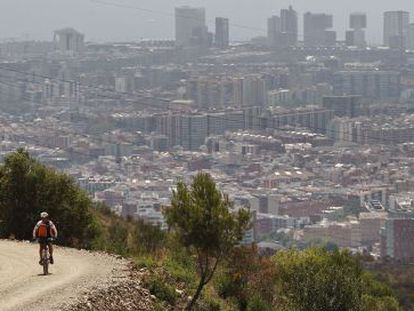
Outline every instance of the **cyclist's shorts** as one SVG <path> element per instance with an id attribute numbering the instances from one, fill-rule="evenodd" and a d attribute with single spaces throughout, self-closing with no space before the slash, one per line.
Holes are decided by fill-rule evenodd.
<path id="1" fill-rule="evenodd" d="M 50 244 L 51 242 L 51 240 L 47 237 L 39 237 L 38 240 L 39 244 L 43 244 L 42 245 L 46 244 Z"/>

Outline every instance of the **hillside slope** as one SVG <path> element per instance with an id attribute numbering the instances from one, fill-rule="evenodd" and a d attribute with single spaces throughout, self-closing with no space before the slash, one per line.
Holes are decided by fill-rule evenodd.
<path id="1" fill-rule="evenodd" d="M 108 299 L 113 302 L 117 302 L 118 306 L 109 308 L 116 311 L 119 307 L 123 310 L 130 310 L 118 302 L 125 300 L 133 310 L 151 310 L 151 299 L 149 294 L 146 290 L 139 287 L 139 281 L 130 280 L 128 262 L 102 253 L 94 253 L 66 248 L 56 247 L 55 256 L 56 264 L 50 267 L 51 275 L 45 276 L 41 275 L 41 268 L 38 264 L 38 245 L 22 242 L 0 241 L 0 305 L 2 311 L 29 310 L 33 311 L 40 310 L 71 310 L 80 309 L 81 304 L 86 309 L 97 309 L 94 303 L 95 297 L 90 296 L 106 293 L 103 300 Z M 131 293 L 131 286 L 136 291 L 135 295 L 139 298 L 141 306 L 134 305 L 134 301 L 130 301 L 126 298 L 117 297 L 118 293 L 116 289 L 125 289 L 126 285 Z M 111 303 L 106 303 L 107 307 L 111 307 Z"/>

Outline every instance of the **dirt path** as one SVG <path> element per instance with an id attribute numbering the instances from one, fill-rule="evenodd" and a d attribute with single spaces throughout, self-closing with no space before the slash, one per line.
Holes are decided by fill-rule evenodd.
<path id="1" fill-rule="evenodd" d="M 56 247 L 54 256 L 55 264 L 50 266 L 51 275 L 45 276 L 41 275 L 42 269 L 38 262 L 38 245 L 22 242 L 0 241 L 0 311 L 43 310 L 58 310 L 61 305 L 66 304 L 89 289 L 110 282 L 115 278 L 120 278 L 124 277 L 125 266 L 123 261 L 107 255 Z"/>

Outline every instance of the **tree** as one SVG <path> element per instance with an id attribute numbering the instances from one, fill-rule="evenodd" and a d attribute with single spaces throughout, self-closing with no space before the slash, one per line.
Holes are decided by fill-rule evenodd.
<path id="1" fill-rule="evenodd" d="M 274 258 L 277 271 L 278 304 L 289 310 L 326 311 L 359 310 L 399 310 L 398 304 L 389 289 L 375 281 L 363 272 L 359 259 L 353 256 L 346 250 L 341 251 L 337 250 L 329 251 L 324 248 L 312 248 L 304 251 L 291 250 L 279 252 Z M 377 307 L 372 309 L 373 305 Z"/>
<path id="2" fill-rule="evenodd" d="M 40 212 L 47 211 L 58 226 L 60 244 L 77 247 L 90 247 L 93 240 L 99 233 L 99 226 L 92 212 L 92 203 L 86 194 L 76 184 L 71 178 L 66 175 L 57 172 L 43 165 L 30 156 L 27 152 L 22 149 L 5 157 L 4 165 L 0 166 L 0 220 L 2 224 L 0 233 L 1 237 L 13 236 L 17 239 L 30 239 L 35 222 L 39 219 Z"/>
<path id="3" fill-rule="evenodd" d="M 200 281 L 193 297 L 187 306 L 188 310 L 193 310 L 194 306 L 200 295 L 205 285 L 210 282 L 216 270 L 219 263 L 223 258 L 227 254 L 241 241 L 245 232 L 248 228 L 250 224 L 250 215 L 248 211 L 240 209 L 236 212 L 232 210 L 232 205 L 227 196 L 221 193 L 217 188 L 215 183 L 210 175 L 203 173 L 199 173 L 194 179 L 190 187 L 183 182 L 179 182 L 176 189 L 173 193 L 171 207 L 165 210 L 165 214 L 168 225 L 172 228 L 181 244 L 195 253 Z"/>

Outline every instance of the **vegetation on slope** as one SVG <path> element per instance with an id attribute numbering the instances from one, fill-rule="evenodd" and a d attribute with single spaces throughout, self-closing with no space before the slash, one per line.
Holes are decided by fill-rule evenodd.
<path id="1" fill-rule="evenodd" d="M 401 310 L 391 290 L 362 269 L 360 260 L 345 251 L 331 251 L 321 248 L 312 248 L 306 251 L 290 250 L 282 252 L 271 258 L 260 257 L 255 246 L 236 246 L 246 228 L 246 215 L 231 212 L 231 204 L 217 189 L 209 175 L 200 174 L 190 187 L 180 183 L 174 195 L 172 207 L 165 215 L 174 231 L 166 233 L 150 225 L 113 215 L 108 208 L 93 203 L 71 178 L 46 167 L 30 157 L 27 152 L 20 150 L 7 156 L 0 168 L 0 237 L 7 238 L 12 236 L 21 239 L 30 239 L 32 229 L 41 211 L 47 210 L 59 227 L 61 244 L 68 246 L 102 250 L 128 257 L 134 260 L 139 268 L 145 268 L 148 272 L 143 283 L 159 300 L 159 309 L 183 309 L 201 286 L 200 299 L 189 307 L 199 310 Z"/>
<path id="2" fill-rule="evenodd" d="M 38 220 L 41 212 L 46 210 L 53 217 L 59 230 L 59 242 L 64 245 L 78 247 L 90 248 L 95 240 L 99 235 L 99 224 L 92 211 L 92 202 L 84 192 L 80 191 L 78 187 L 70 177 L 47 168 L 33 158 L 25 151 L 20 150 L 7 156 L 3 164 L 0 168 L 0 237 L 8 237 L 12 236 L 18 239 L 30 240 L 32 236 L 32 229 Z"/>
<path id="3" fill-rule="evenodd" d="M 227 197 L 222 194 L 217 188 L 213 180 L 208 174 L 200 173 L 194 179 L 190 187 L 181 182 L 178 183 L 177 190 L 173 192 L 171 207 L 166 210 L 165 214 L 168 224 L 174 231 L 176 236 L 181 244 L 196 255 L 196 260 L 200 278 L 199 283 L 195 292 L 187 307 L 188 310 L 193 310 L 195 305 L 201 294 L 204 287 L 210 282 L 214 275 L 218 266 L 224 258 L 233 250 L 236 245 L 240 243 L 250 223 L 250 214 L 248 211 L 241 209 L 236 212 L 231 212 L 231 204 Z"/>

